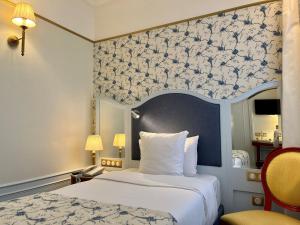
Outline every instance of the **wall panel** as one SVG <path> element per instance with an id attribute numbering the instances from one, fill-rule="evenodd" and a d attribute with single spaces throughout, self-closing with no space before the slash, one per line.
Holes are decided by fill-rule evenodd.
<path id="1" fill-rule="evenodd" d="M 83 150 L 86 137 L 90 132 L 91 125 L 91 108 L 93 61 L 92 55 L 93 49 L 92 44 L 41 20 L 37 19 L 37 27 L 27 31 L 25 57 L 21 56 L 20 48 L 10 49 L 5 42 L 9 35 L 20 35 L 21 30 L 11 23 L 11 17 L 13 8 L 5 3 L 0 2 L 0 125 L 0 186 L 8 183 L 30 179 L 55 173 L 80 168 L 90 163 L 90 156 Z"/>

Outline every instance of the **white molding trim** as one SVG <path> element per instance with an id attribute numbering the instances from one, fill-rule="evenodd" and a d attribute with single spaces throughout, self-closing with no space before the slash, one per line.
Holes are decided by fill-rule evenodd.
<path id="1" fill-rule="evenodd" d="M 69 170 L 51 174 L 43 176 L 35 177 L 35 178 L 18 181 L 0 185 L 0 197 L 1 197 L 31 190 L 43 187 L 66 181 L 67 180 L 71 178 L 69 177 L 72 172 L 75 172 L 80 170 L 83 168 L 76 168 L 78 169 Z"/>
<path id="2" fill-rule="evenodd" d="M 280 81 L 272 81 L 258 86 L 254 88 L 249 91 L 246 92 L 235 98 L 227 100 L 228 101 L 231 103 L 236 103 L 244 100 L 247 99 L 253 95 L 254 95 L 260 92 L 267 90 L 279 88 L 280 83 L 278 82 Z"/>
<path id="3" fill-rule="evenodd" d="M 221 104 L 222 100 L 223 101 L 225 100 L 213 99 L 209 98 L 205 96 L 192 91 L 184 90 L 164 90 L 151 94 L 150 96 L 143 98 L 143 100 L 132 105 L 131 104 L 131 108 L 135 108 L 140 106 L 151 99 L 161 95 L 168 94 L 185 94 L 189 95 L 194 96 L 204 101 L 215 104 Z"/>
<path id="4" fill-rule="evenodd" d="M 9 183 L 0 185 L 0 189 L 3 188 L 9 187 L 10 186 L 14 186 L 27 183 L 46 179 L 63 175 L 71 173 L 82 169 L 84 168 L 79 168 L 77 169 L 69 170 L 61 172 L 54 173 L 43 176 L 41 176 L 29 179 Z"/>
<path id="5" fill-rule="evenodd" d="M 113 104 L 114 106 L 119 108 L 122 109 L 126 109 L 130 107 L 130 105 L 122 104 L 110 97 L 102 95 L 100 95 L 96 97 L 97 102 L 101 101 L 105 101 L 107 103 Z"/>
<path id="6" fill-rule="evenodd" d="M 63 182 L 69 180 L 69 178 L 64 178 L 66 179 L 62 179 L 57 181 L 52 182 L 39 185 L 36 185 L 29 188 L 19 189 L 16 191 L 14 191 L 3 193 L 0 194 L 0 198 L 5 196 L 10 195 L 16 194 L 22 192 L 30 191 L 36 189 L 48 186 L 58 183 Z"/>

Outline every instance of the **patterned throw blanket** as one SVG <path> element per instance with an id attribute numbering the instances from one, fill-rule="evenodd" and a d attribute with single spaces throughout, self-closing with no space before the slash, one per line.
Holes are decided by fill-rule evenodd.
<path id="1" fill-rule="evenodd" d="M 129 207 L 117 204 L 106 204 L 94 201 L 75 198 L 71 198 L 56 194 L 50 193 L 43 193 L 3 202 L 0 202 L 0 225 L 30 225 L 34 224 L 53 225 L 61 224 L 72 225 L 112 224 L 117 225 L 150 225 L 170 225 L 177 224 L 175 219 L 171 214 L 163 212 L 142 208 Z"/>

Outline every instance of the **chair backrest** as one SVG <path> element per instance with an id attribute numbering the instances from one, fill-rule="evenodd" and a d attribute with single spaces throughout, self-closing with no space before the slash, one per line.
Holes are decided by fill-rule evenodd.
<path id="1" fill-rule="evenodd" d="M 278 205 L 289 210 L 300 212 L 300 148 L 285 148 L 283 149 L 278 149 L 269 154 L 264 163 L 261 174 L 262 182 L 265 194 L 265 210 L 271 210 L 272 202 L 274 202 Z"/>

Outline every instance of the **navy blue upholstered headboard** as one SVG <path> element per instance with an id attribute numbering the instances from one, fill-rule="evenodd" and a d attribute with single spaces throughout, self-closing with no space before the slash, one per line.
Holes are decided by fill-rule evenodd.
<path id="1" fill-rule="evenodd" d="M 177 93 L 165 94 L 153 98 L 133 110 L 138 110 L 141 118 L 137 119 L 132 118 L 132 160 L 140 160 L 140 151 L 138 142 L 139 138 L 139 132 L 143 131 L 161 133 L 172 133 L 187 130 L 189 131 L 189 136 L 199 135 L 198 150 L 198 165 L 216 166 L 221 167 L 221 144 L 220 121 L 220 105 L 207 102 L 191 95 Z"/>

